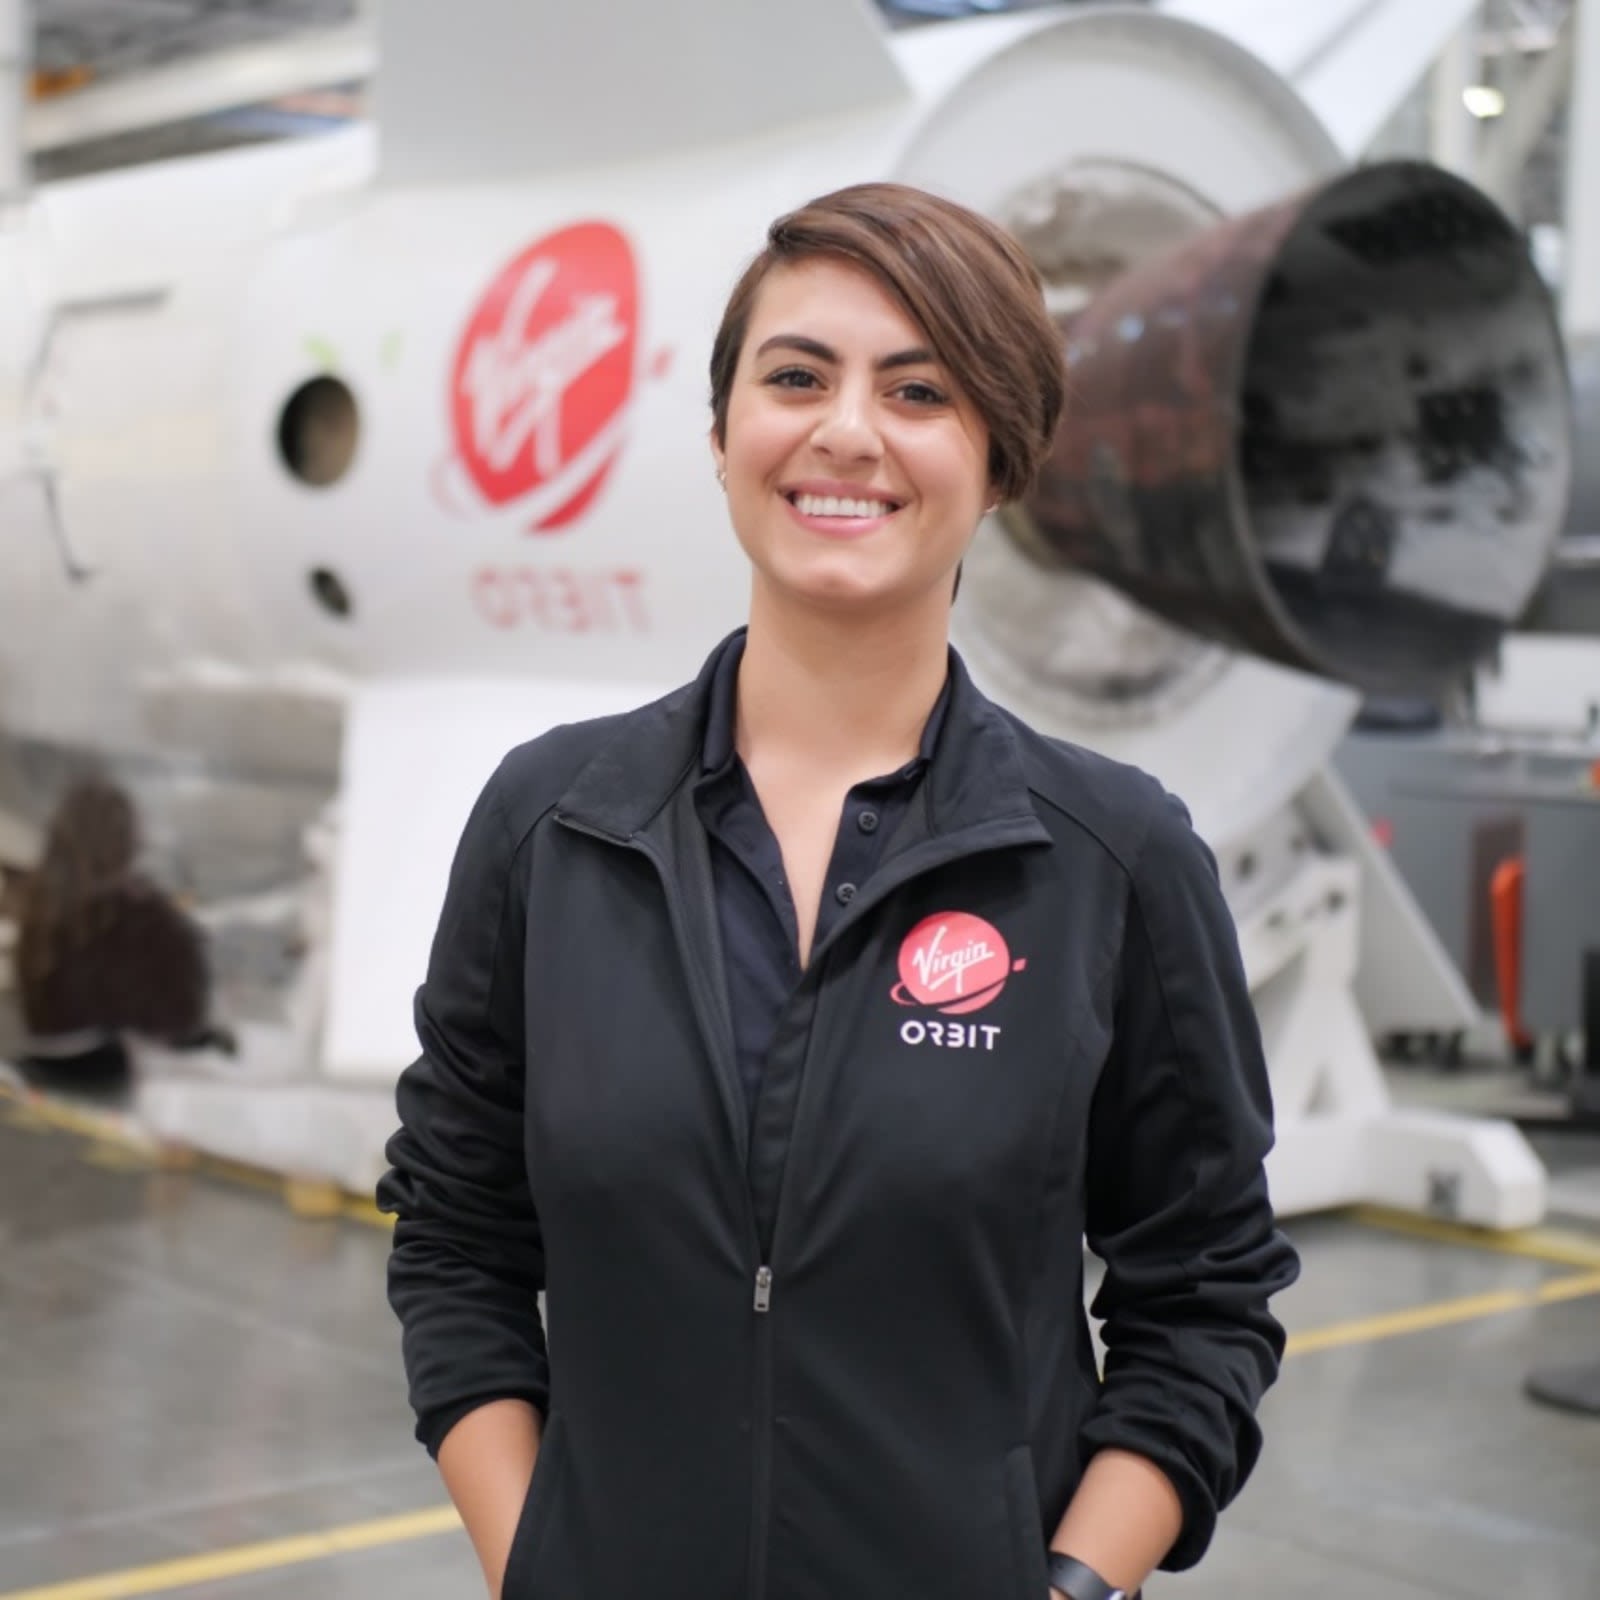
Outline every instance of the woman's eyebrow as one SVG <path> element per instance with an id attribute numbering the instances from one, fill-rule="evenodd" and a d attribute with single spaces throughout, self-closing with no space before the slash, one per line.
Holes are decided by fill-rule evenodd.
<path id="1" fill-rule="evenodd" d="M 832 364 L 838 364 L 839 358 L 836 352 L 822 342 L 804 335 L 781 333 L 769 338 L 761 344 L 756 353 L 758 357 L 776 349 L 789 349 Z"/>
<path id="2" fill-rule="evenodd" d="M 932 351 L 924 347 L 915 347 L 891 354 L 880 359 L 876 364 L 877 371 L 887 370 L 907 366 L 937 363 L 937 358 Z"/>
<path id="3" fill-rule="evenodd" d="M 768 338 L 760 345 L 756 353 L 758 357 L 776 349 L 788 349 L 834 365 L 839 364 L 840 357 L 833 349 L 820 341 L 805 335 L 781 333 Z M 927 347 L 915 347 L 895 352 L 881 358 L 875 363 L 876 369 L 881 371 L 907 366 L 936 363 L 937 358 Z"/>

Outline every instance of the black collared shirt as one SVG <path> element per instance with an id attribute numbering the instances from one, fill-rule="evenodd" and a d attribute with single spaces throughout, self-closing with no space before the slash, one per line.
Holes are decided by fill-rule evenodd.
<path id="1" fill-rule="evenodd" d="M 760 1090 L 763 1066 L 781 1011 L 800 979 L 798 918 L 779 847 L 744 763 L 735 749 L 736 690 L 744 642 L 741 638 L 722 654 L 712 685 L 702 756 L 702 778 L 695 790 L 696 809 L 709 839 L 719 928 L 738 1065 L 752 1121 Z M 813 948 L 821 944 L 835 921 L 872 874 L 911 803 L 938 740 L 949 698 L 948 680 L 924 728 L 918 756 L 897 771 L 854 786 L 846 797 L 813 932 Z"/>

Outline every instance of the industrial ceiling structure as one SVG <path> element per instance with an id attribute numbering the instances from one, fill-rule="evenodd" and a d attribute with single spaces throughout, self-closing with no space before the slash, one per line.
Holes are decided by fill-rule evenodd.
<path id="1" fill-rule="evenodd" d="M 33 100 L 26 129 L 34 176 L 45 181 L 310 132 L 363 109 L 359 88 L 372 70 L 370 0 L 31 0 Z"/>
<path id="2" fill-rule="evenodd" d="M 35 33 L 34 64 L 45 75 L 90 74 L 90 81 L 101 82 L 214 52 L 271 41 L 300 30 L 337 27 L 356 19 L 358 0 L 34 0 Z"/>
<path id="3" fill-rule="evenodd" d="M 24 0 L 32 16 L 33 93 L 28 140 L 35 178 L 48 180 L 270 138 L 310 133 L 364 109 L 363 86 L 376 68 L 372 21 L 379 0 Z M 1515 196 L 1491 182 L 1529 225 L 1559 221 L 1566 146 L 1561 106 L 1569 61 L 1575 0 L 1486 0 L 1475 52 L 1479 87 L 1488 98 L 1486 121 L 1502 123 L 1520 187 Z M 1036 6 L 1044 0 L 878 0 L 894 25 L 915 25 L 945 15 Z"/>

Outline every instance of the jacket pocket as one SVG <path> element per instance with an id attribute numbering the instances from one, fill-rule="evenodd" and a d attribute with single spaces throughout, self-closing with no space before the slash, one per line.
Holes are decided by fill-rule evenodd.
<path id="1" fill-rule="evenodd" d="M 564 1462 L 564 1424 L 560 1413 L 552 1411 L 546 1421 L 533 1475 L 514 1536 L 501 1589 L 502 1600 L 536 1600 L 538 1592 L 534 1585 L 535 1572 Z"/>
<path id="2" fill-rule="evenodd" d="M 1043 1600 L 1049 1593 L 1048 1567 L 1046 1561 L 1047 1535 L 1042 1526 L 1032 1452 L 1027 1445 L 1009 1451 L 1004 1463 L 1004 1485 L 1012 1534 L 1015 1580 L 1013 1592 L 1020 1600 Z"/>

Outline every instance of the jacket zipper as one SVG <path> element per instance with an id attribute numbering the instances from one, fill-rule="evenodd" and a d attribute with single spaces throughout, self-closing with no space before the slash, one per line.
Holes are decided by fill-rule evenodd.
<path id="1" fill-rule="evenodd" d="M 756 1345 L 756 1413 L 762 1423 L 754 1435 L 753 1482 L 755 1493 L 748 1589 L 749 1600 L 765 1600 L 770 1532 L 775 1421 L 773 1333 L 770 1316 L 775 1283 L 774 1271 L 765 1263 L 778 1258 L 784 1223 L 781 1181 L 770 1238 L 763 1247 L 758 1237 L 758 1246 L 765 1258 L 756 1275 L 753 1305 L 757 1320 Z M 804 1099 L 796 1104 L 790 1132 L 790 1160 L 799 1133 Z M 808 1076 L 815 1033 L 813 1028 L 802 1067 L 802 1077 Z M 821 957 L 814 956 L 807 976 L 821 973 Z"/>
<path id="2" fill-rule="evenodd" d="M 762 1265 L 756 1274 L 754 1306 L 756 1317 L 752 1490 L 752 1518 L 748 1570 L 748 1600 L 761 1600 L 765 1593 L 771 1504 L 774 1418 L 773 1413 L 773 1335 L 770 1313 L 774 1278 L 769 1266 Z"/>
<path id="3" fill-rule="evenodd" d="M 741 1184 L 752 1259 L 758 1262 L 754 1276 L 754 1388 L 752 1421 L 753 1477 L 752 1521 L 748 1570 L 749 1600 L 760 1600 L 765 1588 L 766 1548 L 769 1535 L 772 1462 L 772 1341 L 770 1313 L 774 1280 L 772 1270 L 765 1262 L 747 1176 Z M 661 882 L 675 939 L 679 945 L 696 1015 L 709 1046 L 715 1051 L 719 1038 L 715 1006 L 705 992 L 697 963 L 692 959 L 678 893 L 658 851 L 637 837 L 612 834 L 558 811 L 557 821 L 577 832 L 615 846 L 637 851 L 651 862 Z"/>

